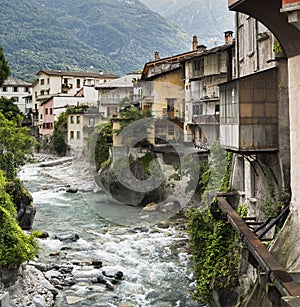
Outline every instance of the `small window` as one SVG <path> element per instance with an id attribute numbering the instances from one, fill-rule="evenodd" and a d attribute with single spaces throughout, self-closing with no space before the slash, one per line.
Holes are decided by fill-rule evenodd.
<path id="1" fill-rule="evenodd" d="M 13 87 L 13 92 L 18 92 L 18 87 L 14 86 L 16 87 Z"/>
<path id="2" fill-rule="evenodd" d="M 3 92 L 7 92 L 7 87 L 5 86 L 3 86 Z"/>
<path id="3" fill-rule="evenodd" d="M 174 125 L 168 125 L 168 135 L 174 135 Z"/>
<path id="4" fill-rule="evenodd" d="M 90 126 L 94 127 L 95 123 L 95 118 L 93 117 L 89 117 L 89 126 Z"/>
<path id="5" fill-rule="evenodd" d="M 80 88 L 80 82 L 81 84 L 80 79 L 77 79 L 76 82 L 76 87 L 79 88 Z"/>
<path id="6" fill-rule="evenodd" d="M 70 131 L 70 139 L 74 139 L 74 131 Z"/>
<path id="7" fill-rule="evenodd" d="M 54 114 L 53 113 L 53 109 L 51 107 L 50 109 L 49 112 L 50 110 L 50 115 Z"/>
<path id="8" fill-rule="evenodd" d="M 45 108 L 45 114 L 48 115 L 48 108 Z"/>
<path id="9" fill-rule="evenodd" d="M 238 48 L 239 56 L 239 60 L 243 60 L 244 56 L 244 29 L 242 25 L 238 30 Z"/>
<path id="10" fill-rule="evenodd" d="M 81 123 L 80 122 L 80 116 L 77 116 L 76 121 L 77 124 Z"/>
<path id="11" fill-rule="evenodd" d="M 81 136 L 79 135 L 81 135 L 79 130 L 78 132 L 77 130 L 77 139 L 80 139 Z"/>
<path id="12" fill-rule="evenodd" d="M 50 82 L 50 78 L 47 78 L 47 84 L 51 83 Z"/>
<path id="13" fill-rule="evenodd" d="M 74 116 L 70 116 L 70 123 L 73 124 L 74 122 Z"/>
<path id="14" fill-rule="evenodd" d="M 40 81 L 41 85 L 44 85 L 44 81 L 46 80 L 42 79 Z"/>
<path id="15" fill-rule="evenodd" d="M 25 87 L 24 90 L 25 93 L 29 92 L 29 88 L 27 87 Z"/>
<path id="16" fill-rule="evenodd" d="M 19 97 L 12 97 L 12 100 L 15 102 L 19 102 Z"/>
<path id="17" fill-rule="evenodd" d="M 43 114 L 40 114 L 40 120 L 44 119 L 43 118 Z"/>
<path id="18" fill-rule="evenodd" d="M 248 51 L 249 55 L 252 55 L 254 51 L 254 38 L 253 40 L 254 36 L 253 34 L 254 30 L 253 25 L 253 20 L 254 19 L 250 18 L 248 20 Z"/>
<path id="19" fill-rule="evenodd" d="M 44 95 L 44 91 L 43 89 L 40 93 L 41 97 L 42 96 Z"/>

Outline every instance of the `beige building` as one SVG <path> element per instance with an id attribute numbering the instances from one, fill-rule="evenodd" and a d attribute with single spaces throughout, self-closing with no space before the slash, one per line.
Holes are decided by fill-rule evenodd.
<path id="1" fill-rule="evenodd" d="M 232 32 L 225 32 L 225 41 L 224 45 L 208 49 L 202 45 L 198 46 L 197 37 L 193 37 L 199 53 L 186 57 L 182 61 L 184 71 L 185 89 L 185 120 L 184 137 L 186 142 L 192 142 L 196 147 L 209 148 L 212 143 L 219 139 L 219 129 L 220 105 L 219 84 L 220 84 L 232 79 L 232 64 L 234 53 L 234 49 Z"/>
<path id="2" fill-rule="evenodd" d="M 89 105 L 82 104 L 77 106 L 70 106 L 67 110 L 67 118 L 68 130 L 67 143 L 70 148 L 73 152 L 81 151 L 85 148 L 87 144 L 87 140 L 89 136 L 94 129 L 95 125 L 96 125 L 100 122 L 102 118 L 98 111 L 97 107 L 89 107 Z"/>

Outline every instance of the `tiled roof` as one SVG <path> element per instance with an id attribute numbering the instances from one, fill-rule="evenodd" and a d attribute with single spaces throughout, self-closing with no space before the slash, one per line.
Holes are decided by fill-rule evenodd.
<path id="1" fill-rule="evenodd" d="M 11 77 L 8 78 L 4 81 L 3 86 L 18 86 L 31 87 L 32 84 L 28 82 L 21 80 Z"/>
<path id="2" fill-rule="evenodd" d="M 129 74 L 127 75 L 126 75 L 116 79 L 110 80 L 104 83 L 98 85 L 96 88 L 114 88 L 129 87 L 133 87 L 133 79 L 139 80 L 138 79 L 140 78 L 141 74 Z"/>
<path id="3" fill-rule="evenodd" d="M 38 75 L 42 73 L 44 73 L 48 75 L 57 76 L 68 76 L 81 77 L 85 77 L 100 78 L 98 77 L 105 78 L 117 78 L 117 76 L 112 74 L 106 74 L 90 72 L 71 71 L 52 70 L 41 70 L 36 74 Z"/>

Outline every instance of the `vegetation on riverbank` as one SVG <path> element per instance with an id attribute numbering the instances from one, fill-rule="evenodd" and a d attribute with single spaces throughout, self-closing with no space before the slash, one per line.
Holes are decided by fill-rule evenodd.
<path id="1" fill-rule="evenodd" d="M 29 133 L 29 129 L 22 127 L 22 115 L 11 99 L 7 99 L 3 97 L 0 100 L 0 226 L 0 269 L 4 267 L 17 267 L 23 262 L 34 258 L 37 253 L 37 244 L 35 240 L 36 233 L 28 235 L 23 232 L 17 221 L 17 217 L 18 209 L 23 205 L 31 205 L 32 199 L 31 195 L 25 188 L 23 184 L 17 177 L 17 171 L 18 167 L 24 164 L 27 158 L 27 155 L 31 153 L 34 144 L 34 140 Z M 0 69 L 2 73 L 0 77 L 0 86 L 8 76 L 9 70 L 1 48 L 0 50 Z M 7 72 L 3 75 L 4 70 Z"/>
<path id="2" fill-rule="evenodd" d="M 205 204 L 204 208 L 189 208 L 186 214 L 188 218 L 187 229 L 193 256 L 194 272 L 197 285 L 197 289 L 194 294 L 194 298 L 202 302 L 207 302 L 212 300 L 212 291 L 221 289 L 232 290 L 238 285 L 238 265 L 240 260 L 239 253 L 239 248 L 237 242 L 237 236 L 234 230 L 231 226 L 221 219 L 216 219 L 210 211 L 208 202 L 209 194 L 218 191 L 227 191 L 229 186 L 229 180 L 231 171 L 232 155 L 221 148 L 217 141 L 211 148 L 211 155 L 209 164 L 207 170 L 201 174 L 200 183 L 203 199 Z"/>

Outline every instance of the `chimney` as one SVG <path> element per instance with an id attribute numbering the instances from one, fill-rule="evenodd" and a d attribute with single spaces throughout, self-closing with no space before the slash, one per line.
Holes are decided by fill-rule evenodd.
<path id="1" fill-rule="evenodd" d="M 207 48 L 207 46 L 206 46 L 202 44 L 203 45 L 199 45 L 198 44 L 197 49 L 199 52 L 204 52 Z"/>
<path id="2" fill-rule="evenodd" d="M 196 35 L 193 36 L 192 47 L 192 51 L 196 51 L 197 49 L 198 43 L 198 39 Z"/>
<path id="3" fill-rule="evenodd" d="M 224 32 L 225 34 L 225 45 L 229 45 L 233 43 L 233 31 L 228 31 Z"/>
<path id="4" fill-rule="evenodd" d="M 158 61 L 160 59 L 159 54 L 159 53 L 157 50 L 155 53 L 155 61 Z"/>

